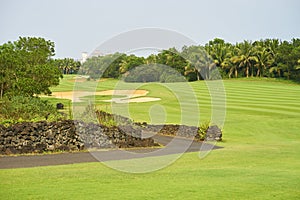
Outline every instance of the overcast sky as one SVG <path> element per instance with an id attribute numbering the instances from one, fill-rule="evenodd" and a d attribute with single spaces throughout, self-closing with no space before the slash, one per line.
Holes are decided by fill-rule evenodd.
<path id="1" fill-rule="evenodd" d="M 17 40 L 19 36 L 31 36 L 42 37 L 54 41 L 56 46 L 56 57 L 72 57 L 77 59 L 81 57 L 81 52 L 85 51 L 90 53 L 102 43 L 114 36 L 124 32 L 139 28 L 148 27 L 154 27 L 176 31 L 190 38 L 199 44 L 203 44 L 216 37 L 222 38 L 233 43 L 244 40 L 253 40 L 267 38 L 277 38 L 287 40 L 300 37 L 300 14 L 299 10 L 300 6 L 299 0 L 176 0 L 72 0 L 0 0 L 0 44 L 10 41 Z"/>

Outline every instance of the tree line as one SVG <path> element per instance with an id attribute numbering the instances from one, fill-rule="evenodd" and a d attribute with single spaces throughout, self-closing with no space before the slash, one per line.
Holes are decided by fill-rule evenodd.
<path id="1" fill-rule="evenodd" d="M 226 42 L 222 39 L 217 38 L 208 42 L 203 46 L 185 46 L 179 50 L 172 48 L 160 51 L 158 54 L 152 54 L 146 57 L 139 57 L 135 55 L 127 55 L 123 53 L 117 53 L 101 56 L 96 56 L 88 58 L 83 64 L 71 58 L 55 59 L 53 57 L 55 53 L 54 47 L 54 43 L 43 38 L 27 37 L 20 37 L 18 41 L 8 42 L 0 46 L 0 100 L 5 96 L 9 98 L 13 96 L 31 96 L 42 94 L 51 94 L 49 87 L 57 85 L 64 74 L 71 74 L 78 73 L 89 75 L 92 79 L 103 78 L 118 78 L 123 77 L 125 81 L 136 82 L 158 81 L 167 82 L 183 81 L 183 78 L 189 81 L 193 81 L 203 79 L 213 79 L 216 71 L 224 78 L 253 77 L 266 77 L 292 79 L 293 80 L 300 81 L 300 39 L 293 39 L 290 41 L 283 41 L 276 39 L 268 39 L 251 42 L 252 41 L 245 41 L 234 44 Z"/>
<path id="2" fill-rule="evenodd" d="M 234 44 L 229 43 L 217 38 L 209 42 L 203 46 L 185 46 L 179 50 L 172 48 L 160 51 L 158 54 L 153 54 L 146 57 L 139 57 L 135 55 L 127 55 L 123 53 L 117 53 L 101 56 L 96 56 L 89 58 L 83 64 L 71 58 L 55 59 L 53 57 L 55 53 L 54 43 L 43 38 L 29 37 L 21 37 L 16 41 L 7 43 L 0 45 L 0 119 L 18 120 L 27 119 L 57 119 L 61 117 L 54 107 L 50 104 L 40 99 L 37 95 L 44 94 L 51 94 L 50 87 L 58 85 L 60 80 L 64 74 L 71 74 L 78 73 L 88 75 L 93 79 L 105 77 L 110 78 L 122 78 L 126 81 L 131 82 L 144 82 L 155 81 L 166 82 L 191 81 L 220 78 L 219 73 L 224 78 L 253 77 L 268 77 L 289 79 L 297 81 L 300 81 L 300 39 L 293 39 L 290 41 L 281 41 L 277 39 L 270 39 L 255 41 L 245 41 Z"/>
<path id="3" fill-rule="evenodd" d="M 213 79 L 217 69 L 223 78 L 256 77 L 285 78 L 284 79 L 300 81 L 300 39 L 293 39 L 290 41 L 283 41 L 276 39 L 268 39 L 256 41 L 245 41 L 234 44 L 226 42 L 222 39 L 217 38 L 202 46 L 185 46 L 179 50 L 172 48 L 160 51 L 158 54 L 152 54 L 147 57 L 139 57 L 135 55 L 129 55 L 118 53 L 101 56 L 95 56 L 90 58 L 81 66 L 80 73 L 87 75 L 94 79 L 102 77 L 109 78 L 118 78 L 122 77 L 128 81 L 156 81 L 177 80 L 181 79 L 174 79 L 174 73 L 169 73 L 173 78 L 166 78 L 166 73 L 164 73 L 156 66 L 168 66 L 176 71 L 188 81 L 192 81 L 204 79 Z M 139 66 L 144 66 L 143 70 L 134 69 Z"/>

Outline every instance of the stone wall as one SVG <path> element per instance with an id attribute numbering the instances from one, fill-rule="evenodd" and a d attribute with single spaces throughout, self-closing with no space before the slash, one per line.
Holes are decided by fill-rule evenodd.
<path id="1" fill-rule="evenodd" d="M 204 138 L 200 138 L 200 135 L 198 134 L 199 130 L 199 127 L 182 125 L 175 125 L 171 124 L 163 125 L 149 125 L 144 122 L 145 123 L 134 123 L 137 125 L 141 127 L 142 127 L 142 131 L 145 131 L 146 133 L 155 134 L 167 135 L 183 137 L 194 139 L 200 141 L 204 140 Z M 205 140 L 210 141 L 221 141 L 222 139 L 222 130 L 215 125 L 209 126 L 206 131 Z"/>
<path id="2" fill-rule="evenodd" d="M 114 126 L 108 127 L 103 125 L 70 120 L 66 120 L 57 122 L 48 122 L 44 121 L 38 122 L 25 122 L 16 124 L 9 127 L 0 126 L 0 154 L 38 153 L 41 153 L 47 151 L 78 151 L 91 148 L 119 148 L 142 147 L 156 146 L 152 138 L 142 138 L 145 137 L 144 133 L 152 135 L 158 134 L 178 136 L 200 140 L 198 127 L 181 125 L 151 125 L 144 122 L 142 123 L 134 123 L 125 117 L 109 114 L 101 113 L 101 117 L 118 119 L 117 121 L 122 123 L 118 126 Z M 216 126 L 210 126 L 207 131 L 205 140 L 222 140 L 222 131 Z"/>
<path id="3" fill-rule="evenodd" d="M 112 148 L 117 147 L 121 148 L 136 147 L 143 147 L 154 146 L 154 140 L 151 138 L 141 139 L 141 131 L 132 128 L 130 132 L 126 133 L 121 129 L 117 127 L 108 127 L 96 124 L 86 123 L 79 121 L 65 120 L 58 122 L 48 122 L 44 121 L 40 122 L 25 122 L 16 124 L 9 127 L 0 126 L 0 154 L 34 153 L 41 153 L 47 151 L 77 151 L 89 148 Z"/>
<path id="4" fill-rule="evenodd" d="M 119 127 L 124 125 L 129 127 L 135 127 L 136 130 L 140 130 L 147 133 L 154 134 L 168 135 L 177 136 L 196 139 L 197 140 L 204 140 L 204 138 L 200 138 L 199 131 L 199 127 L 194 126 L 178 125 L 171 124 L 161 125 L 154 125 L 148 124 L 145 122 L 134 122 L 128 118 L 123 116 L 109 113 L 102 111 L 96 111 L 96 115 L 99 121 L 106 120 L 111 120 L 116 122 L 116 124 L 119 124 Z M 215 140 L 217 141 L 221 141 L 222 139 L 222 132 L 220 128 L 219 129 L 217 125 L 212 125 L 208 127 L 206 131 L 205 140 L 211 141 Z"/>
<path id="5" fill-rule="evenodd" d="M 195 138 L 196 140 L 200 140 L 200 138 L 198 132 L 198 127 L 193 126 L 179 125 L 174 125 L 170 124 L 164 125 L 145 125 L 144 123 L 144 130 L 150 132 L 164 135 L 168 135 L 184 137 L 189 138 Z"/>

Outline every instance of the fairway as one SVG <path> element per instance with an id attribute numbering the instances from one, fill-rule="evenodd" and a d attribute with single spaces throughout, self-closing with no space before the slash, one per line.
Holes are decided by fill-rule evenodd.
<path id="1" fill-rule="evenodd" d="M 300 199 L 300 85 L 285 81 L 257 79 L 223 80 L 226 93 L 226 117 L 223 132 L 223 142 L 216 143 L 224 148 L 210 152 L 205 158 L 200 159 L 197 152 L 187 153 L 175 162 L 167 167 L 151 173 L 139 174 L 133 174 L 116 171 L 101 163 L 90 163 L 30 168 L 0 170 L 0 199 L 206 199 Z M 158 103 L 167 113 L 163 120 L 167 123 L 180 123 L 180 107 L 175 95 L 165 86 L 156 83 L 137 85 L 137 89 L 150 91 L 144 96 L 162 99 L 156 102 L 129 103 L 129 112 L 134 121 L 145 121 L 151 123 L 157 122 L 149 112 L 154 106 Z M 211 98 L 204 80 L 189 83 L 194 92 L 199 105 L 201 121 L 209 120 L 211 116 Z M 100 82 L 80 82 L 77 86 L 77 90 L 91 89 L 96 87 L 98 91 L 115 89 L 119 81 L 111 79 Z M 59 87 L 53 88 L 54 92 L 72 91 L 75 83 L 69 80 L 74 77 L 70 76 L 63 80 Z M 101 96 L 92 97 L 98 108 L 111 112 L 112 108 L 110 102 L 103 102 L 108 98 Z M 134 160 L 111 161 L 113 165 L 120 163 L 134 166 Z M 162 159 L 168 159 L 167 156 L 159 158 L 153 158 L 150 162 L 158 162 Z M 173 83 L 177 89 L 184 88 L 181 83 Z M 62 100 L 51 98 L 48 100 L 54 103 Z M 63 100 L 66 105 L 69 100 Z M 122 112 L 121 106 L 117 111 Z"/>

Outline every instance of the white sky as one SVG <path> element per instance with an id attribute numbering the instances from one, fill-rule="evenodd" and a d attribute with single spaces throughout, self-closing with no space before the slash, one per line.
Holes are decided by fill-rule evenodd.
<path id="1" fill-rule="evenodd" d="M 276 38 L 288 40 L 300 37 L 300 0 L 294 0 L 174 0 L 71 0 L 0 0 L 0 44 L 10 41 L 17 40 L 19 36 L 34 36 L 42 37 L 54 41 L 56 46 L 56 57 L 67 57 L 80 58 L 83 51 L 91 53 L 98 46 L 110 38 L 121 33 L 134 29 L 146 27 L 152 27 L 173 30 L 178 32 L 190 38 L 200 44 L 204 44 L 213 38 L 218 37 L 234 43 L 245 39 L 252 40 L 267 38 Z"/>

